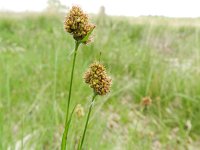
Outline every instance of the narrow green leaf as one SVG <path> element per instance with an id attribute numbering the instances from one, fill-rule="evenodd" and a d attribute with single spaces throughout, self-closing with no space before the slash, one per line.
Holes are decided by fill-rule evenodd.
<path id="1" fill-rule="evenodd" d="M 86 42 L 87 40 L 88 42 L 89 37 L 93 31 L 94 29 L 93 27 L 93 29 L 89 31 L 85 37 L 81 40 L 79 41 L 82 43 Z"/>

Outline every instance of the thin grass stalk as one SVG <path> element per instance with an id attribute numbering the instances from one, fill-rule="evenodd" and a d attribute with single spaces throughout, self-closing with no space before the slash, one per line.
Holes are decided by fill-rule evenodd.
<path id="1" fill-rule="evenodd" d="M 82 150 L 82 147 L 84 142 L 85 136 L 87 129 L 88 124 L 90 116 L 94 102 L 95 98 L 97 95 L 95 92 L 94 95 L 93 95 L 91 104 L 89 110 L 87 117 L 85 126 L 81 141 L 80 145 L 79 150 Z"/>
<path id="2" fill-rule="evenodd" d="M 70 106 L 71 96 L 72 87 L 74 71 L 76 59 L 77 51 L 80 44 L 80 42 L 76 41 L 75 44 L 75 48 L 74 52 L 73 61 L 71 73 L 70 82 L 69 92 L 67 104 L 67 110 L 65 123 L 65 127 L 64 132 L 62 137 L 61 150 L 66 150 L 67 137 L 69 128 L 68 125 L 68 119 Z"/>
<path id="3" fill-rule="evenodd" d="M 77 106 L 75 106 L 72 111 L 69 117 L 69 119 L 66 126 L 66 135 L 68 135 L 68 133 L 70 125 L 74 111 L 76 107 Z M 67 138 L 66 136 L 66 140 L 67 142 Z"/>

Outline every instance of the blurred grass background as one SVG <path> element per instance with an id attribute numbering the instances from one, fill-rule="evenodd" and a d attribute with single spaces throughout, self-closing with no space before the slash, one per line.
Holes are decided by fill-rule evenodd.
<path id="1" fill-rule="evenodd" d="M 83 74 L 90 63 L 99 58 L 99 54 L 101 51 L 101 61 L 104 63 L 113 79 L 112 90 L 108 96 L 98 97 L 93 110 L 85 145 L 87 150 L 114 150 L 153 149 L 157 150 L 164 149 L 198 149 L 200 145 L 200 53 L 200 19 L 177 19 L 158 17 L 140 17 L 136 18 L 126 17 L 113 17 L 101 16 L 93 16 L 93 21 L 97 26 L 94 33 L 94 42 L 87 46 L 82 45 L 78 52 L 72 96 L 72 106 L 80 102 L 87 111 L 92 94 L 91 90 L 82 80 Z M 12 14 L 2 13 L 0 16 L 0 110 L 0 149 L 4 150 L 9 149 L 21 149 L 48 150 L 59 149 L 64 124 L 71 67 L 74 42 L 71 36 L 64 31 L 63 26 L 64 16 L 44 13 L 40 14 Z M 85 117 L 80 119 L 74 116 L 71 129 L 68 148 L 72 150 L 83 130 L 83 125 L 85 121 Z M 147 96 L 151 97 L 152 104 L 145 113 L 140 104 L 141 99 Z"/>

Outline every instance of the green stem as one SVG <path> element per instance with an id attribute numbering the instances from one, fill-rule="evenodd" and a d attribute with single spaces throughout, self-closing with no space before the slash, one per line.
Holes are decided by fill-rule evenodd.
<path id="1" fill-rule="evenodd" d="M 62 137 L 61 150 L 66 150 L 66 146 L 67 138 L 69 127 L 67 127 L 68 121 L 69 111 L 71 96 L 73 78 L 75 65 L 76 57 L 78 48 L 80 44 L 80 42 L 76 41 L 75 46 L 74 54 L 73 58 L 73 62 L 72 66 L 71 75 L 70 83 L 69 92 L 67 104 L 67 110 L 65 123 L 65 127 L 64 132 Z"/>
<path id="2" fill-rule="evenodd" d="M 97 95 L 95 92 L 94 95 L 93 95 L 91 104 L 89 108 L 88 116 L 87 117 L 85 126 L 83 134 L 81 141 L 81 143 L 79 149 L 80 150 L 82 150 L 82 148 L 85 136 L 88 124 L 91 112 L 95 98 Z"/>
<path id="3" fill-rule="evenodd" d="M 72 118 L 72 116 L 76 107 L 77 106 L 75 106 L 72 111 L 70 117 L 69 115 L 69 119 L 66 125 L 66 135 L 68 135 L 68 133 L 70 125 Z M 67 142 L 67 138 L 66 136 L 66 140 Z"/>

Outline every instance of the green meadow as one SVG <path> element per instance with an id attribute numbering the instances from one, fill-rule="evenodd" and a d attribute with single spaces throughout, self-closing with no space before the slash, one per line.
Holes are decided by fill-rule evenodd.
<path id="1" fill-rule="evenodd" d="M 87 113 L 93 91 L 83 82 L 83 74 L 94 60 L 101 60 L 107 69 L 108 74 L 112 77 L 112 87 L 109 95 L 97 97 L 91 116 L 84 145 L 86 150 L 198 150 L 200 146 L 200 19 L 179 19 L 159 17 L 125 17 L 93 16 L 92 20 L 97 26 L 94 31 L 94 42 L 88 45 L 81 45 L 78 51 L 75 71 L 70 111 L 78 103 L 82 105 Z M 43 13 L 39 14 L 23 14 L 1 13 L 0 18 L 0 150 L 59 150 L 64 126 L 73 53 L 74 41 L 72 37 L 64 31 L 64 15 L 59 15 Z M 79 138 L 83 131 L 86 115 L 81 119 L 74 114 L 70 128 L 68 150 L 74 150 Z M 150 97 L 153 102 L 145 110 L 140 101 L 146 97 Z"/>

